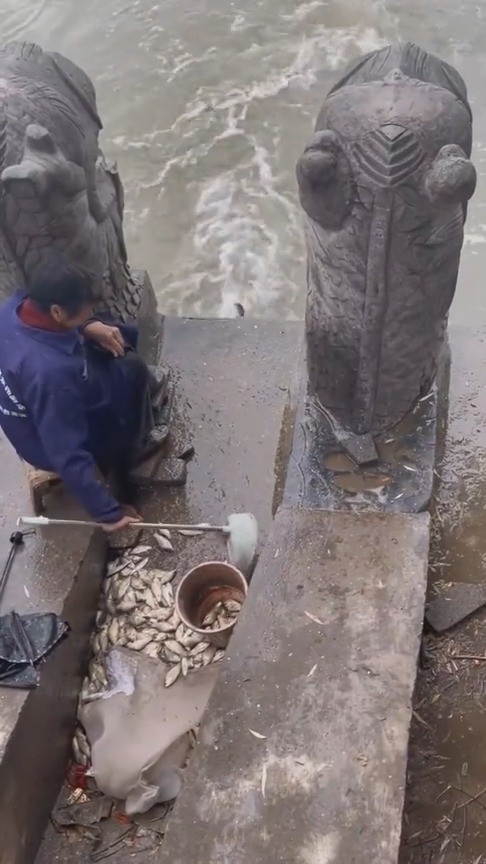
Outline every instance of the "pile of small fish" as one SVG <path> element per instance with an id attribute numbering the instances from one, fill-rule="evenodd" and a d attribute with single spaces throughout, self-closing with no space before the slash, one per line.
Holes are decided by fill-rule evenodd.
<path id="1" fill-rule="evenodd" d="M 91 640 L 92 656 L 81 694 L 81 701 L 89 701 L 108 686 L 103 659 L 112 646 L 122 647 L 141 652 L 152 658 L 164 661 L 169 667 L 165 679 L 165 686 L 170 687 L 181 675 L 185 677 L 190 670 L 200 668 L 222 659 L 224 651 L 204 640 L 182 623 L 174 607 L 174 592 L 172 584 L 176 570 L 149 569 L 150 554 L 154 551 L 151 546 L 137 546 L 110 563 L 104 584 L 101 605 L 96 617 L 96 627 Z M 228 601 L 211 610 L 204 625 L 211 629 L 231 623 L 235 620 L 241 605 L 235 601 Z M 88 764 L 90 749 L 82 728 L 78 726 L 73 741 L 73 753 L 76 761 L 84 765 Z M 159 548 L 169 551 L 170 541 L 168 537 L 159 535 L 160 543 L 155 539 Z"/>
<path id="2" fill-rule="evenodd" d="M 214 630 L 226 627 L 235 623 L 242 606 L 241 602 L 234 600 L 219 601 L 206 615 L 201 625 L 202 629 L 208 630 Z"/>

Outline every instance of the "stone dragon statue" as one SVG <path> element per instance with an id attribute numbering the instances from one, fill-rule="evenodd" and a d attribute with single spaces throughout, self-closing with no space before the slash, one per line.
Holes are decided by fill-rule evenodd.
<path id="1" fill-rule="evenodd" d="M 8 295 L 36 272 L 46 257 L 55 250 L 96 274 L 101 304 L 121 320 L 136 318 L 146 299 L 143 280 L 130 271 L 123 235 L 123 188 L 115 166 L 105 159 L 99 147 L 99 135 L 102 125 L 97 111 L 95 90 L 88 76 L 76 65 L 58 53 L 46 52 L 33 43 L 14 42 L 0 48 L 0 297 Z M 154 304 L 152 288 L 150 302 Z"/>

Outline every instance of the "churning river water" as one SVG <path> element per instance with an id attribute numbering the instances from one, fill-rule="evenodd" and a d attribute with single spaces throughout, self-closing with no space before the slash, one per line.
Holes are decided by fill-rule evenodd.
<path id="1" fill-rule="evenodd" d="M 319 106 L 331 84 L 352 57 L 399 39 L 411 39 L 456 65 L 468 83 L 475 119 L 475 159 L 481 182 L 470 210 L 460 283 L 452 317 L 461 323 L 486 321 L 486 294 L 482 276 L 486 269 L 486 195 L 483 183 L 486 160 L 486 51 L 486 3 L 469 0 L 284 0 L 74 0 L 0 0 L 0 40 L 28 39 L 66 54 L 89 72 L 97 88 L 100 114 L 104 122 L 103 145 L 106 153 L 117 160 L 126 191 L 125 231 L 132 264 L 149 270 L 164 312 L 197 315 L 234 315 L 234 302 L 242 302 L 248 313 L 261 317 L 302 317 L 305 299 L 305 258 L 293 165 L 311 131 Z"/>

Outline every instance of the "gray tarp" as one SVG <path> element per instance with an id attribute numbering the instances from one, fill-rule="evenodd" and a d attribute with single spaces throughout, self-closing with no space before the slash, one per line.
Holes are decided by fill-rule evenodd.
<path id="1" fill-rule="evenodd" d="M 99 698 L 81 706 L 79 710 L 79 719 L 85 729 L 92 751 L 92 764 L 94 776 L 99 789 L 109 797 L 125 801 L 127 814 L 145 812 L 156 803 L 171 800 L 179 793 L 182 782 L 181 766 L 185 763 L 190 745 L 188 731 L 200 723 L 217 676 L 217 664 L 189 673 L 186 679 L 181 677 L 169 688 L 164 688 L 164 680 L 167 670 L 166 664 L 129 650 L 114 648 L 108 654 L 106 664 L 110 689 Z"/>

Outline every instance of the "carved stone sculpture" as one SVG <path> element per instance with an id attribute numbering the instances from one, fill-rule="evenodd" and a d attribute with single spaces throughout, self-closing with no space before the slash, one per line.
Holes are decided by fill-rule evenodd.
<path id="1" fill-rule="evenodd" d="M 33 275 L 46 256 L 58 251 L 71 260 L 92 270 L 97 275 L 99 294 L 106 306 L 121 320 L 138 316 L 143 294 L 142 282 L 129 269 L 122 228 L 123 208 L 123 190 L 115 165 L 106 161 L 99 147 L 98 139 L 102 125 L 97 112 L 94 87 L 86 74 L 62 55 L 43 51 L 39 46 L 29 43 L 11 43 L 0 49 L 0 167 L 1 189 L 0 218 L 0 297 L 9 294 L 25 279 Z"/>
<path id="2" fill-rule="evenodd" d="M 437 372 L 446 370 L 444 348 L 448 313 L 456 286 L 467 201 L 475 190 L 476 174 L 471 159 L 472 120 L 464 82 L 453 68 L 410 43 L 376 51 L 356 61 L 328 95 L 318 117 L 315 134 L 296 165 L 300 199 L 305 212 L 308 261 L 308 290 L 306 312 L 307 380 L 300 402 L 285 494 L 286 503 L 337 509 L 376 509 L 414 512 L 427 508 L 432 493 L 438 429 Z"/>
<path id="3" fill-rule="evenodd" d="M 305 211 L 308 258 L 308 293 L 306 313 L 307 362 L 310 394 L 346 428 L 359 435 L 375 434 L 393 426 L 429 391 L 434 380 L 456 284 L 467 201 L 475 191 L 476 173 L 470 161 L 472 122 L 464 81 L 452 67 L 410 43 L 377 51 L 359 59 L 330 92 L 319 115 L 315 134 L 298 162 L 297 171 L 301 203 Z"/>

